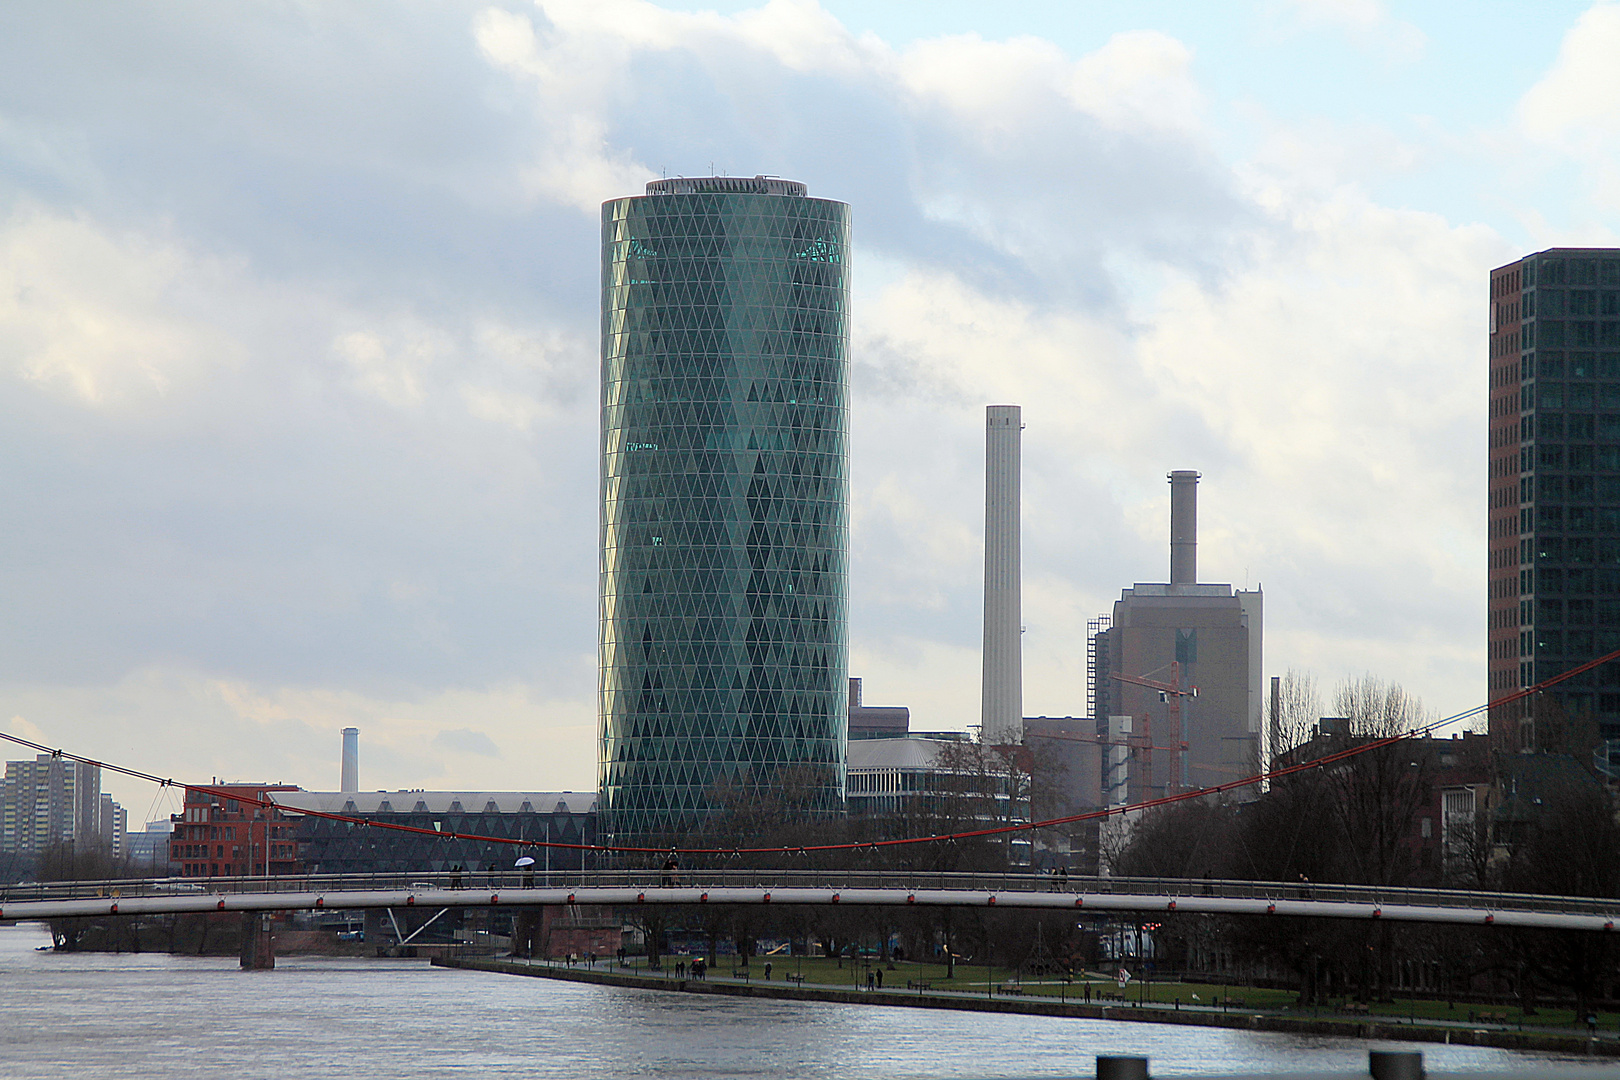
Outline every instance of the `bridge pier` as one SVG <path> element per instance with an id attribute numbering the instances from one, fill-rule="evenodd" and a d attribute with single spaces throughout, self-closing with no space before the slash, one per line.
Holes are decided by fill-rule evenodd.
<path id="1" fill-rule="evenodd" d="M 275 957 L 273 928 L 273 917 L 270 913 L 243 912 L 242 921 L 240 967 L 249 970 L 269 970 L 275 968 Z"/>

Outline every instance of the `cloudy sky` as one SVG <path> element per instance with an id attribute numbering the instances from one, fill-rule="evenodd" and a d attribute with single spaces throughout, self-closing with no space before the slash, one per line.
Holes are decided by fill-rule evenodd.
<path id="1" fill-rule="evenodd" d="M 1038 715 L 1083 709 L 1084 628 L 1129 582 L 1166 577 L 1166 470 L 1201 470 L 1201 577 L 1266 589 L 1266 671 L 1309 669 L 1324 683 L 1367 671 L 1401 682 L 1445 714 L 1484 697 L 1486 271 L 1544 246 L 1620 244 L 1620 3 L 1331 0 L 703 3 L 602 0 L 81 4 L 12 0 L 0 21 L 0 725 L 51 744 L 184 779 L 271 779 L 335 788 L 340 727 L 361 727 L 364 786 L 583 789 L 594 786 L 598 205 L 664 173 L 784 174 L 855 207 L 853 668 L 874 704 L 907 704 L 923 728 L 961 728 L 977 719 L 984 404 L 1024 405 L 1026 710 Z M 148 786 L 109 780 L 136 823 L 169 808 Z"/>

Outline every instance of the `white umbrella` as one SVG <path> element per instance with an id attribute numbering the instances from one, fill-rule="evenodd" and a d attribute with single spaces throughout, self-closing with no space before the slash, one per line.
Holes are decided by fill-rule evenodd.
<path id="1" fill-rule="evenodd" d="M 535 859 L 529 856 L 525 856 L 518 859 L 515 864 L 518 867 L 525 867 L 535 865 Z"/>

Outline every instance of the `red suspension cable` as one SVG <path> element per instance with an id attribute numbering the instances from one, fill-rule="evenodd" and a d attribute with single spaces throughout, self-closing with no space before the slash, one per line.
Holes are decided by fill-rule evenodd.
<path id="1" fill-rule="evenodd" d="M 967 840 L 1036 830 L 1142 811 L 1248 787 L 1325 766 L 1406 740 L 1419 738 L 1436 729 L 1523 699 L 1620 657 L 1619 649 L 1531 686 L 1522 688 L 1488 703 L 1394 736 L 1377 739 L 1324 756 L 1211 787 L 1191 790 L 1131 804 L 1037 821 L 919 837 L 812 845 L 718 848 L 676 848 L 599 845 L 493 837 L 474 833 L 443 831 L 323 811 L 296 809 L 214 786 L 182 784 L 185 789 L 270 809 L 363 827 L 445 839 L 614 854 L 736 856 L 746 854 L 803 854 L 838 851 L 871 850 L 927 843 Z M 175 780 L 70 753 L 0 731 L 0 740 L 165 787 L 177 785 Z"/>

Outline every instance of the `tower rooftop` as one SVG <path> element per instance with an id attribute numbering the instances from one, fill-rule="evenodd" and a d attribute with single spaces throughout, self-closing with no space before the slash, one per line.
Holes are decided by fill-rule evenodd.
<path id="1" fill-rule="evenodd" d="M 807 184 L 766 175 L 757 175 L 753 177 L 725 177 L 721 176 L 668 178 L 647 182 L 646 195 L 713 193 L 768 194 L 804 198 L 808 193 Z"/>

